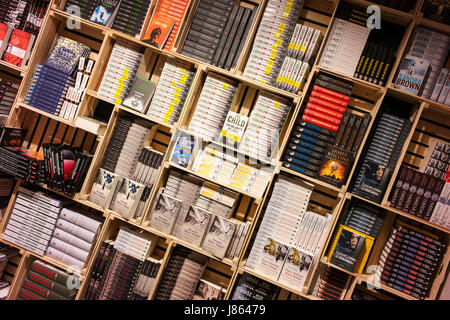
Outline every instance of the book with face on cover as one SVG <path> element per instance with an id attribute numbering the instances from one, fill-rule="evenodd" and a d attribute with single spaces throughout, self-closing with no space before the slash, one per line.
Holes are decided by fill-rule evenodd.
<path id="1" fill-rule="evenodd" d="M 163 48 L 169 37 L 176 22 L 175 19 L 165 14 L 160 12 L 156 12 L 142 40 L 147 43 L 158 48 Z"/>
<path id="2" fill-rule="evenodd" d="M 351 272 L 355 269 L 365 242 L 366 238 L 363 234 L 355 231 L 347 227 L 341 225 L 337 234 L 334 242 L 331 251 L 332 252 L 330 262 L 335 265 Z"/>
<path id="3" fill-rule="evenodd" d="M 192 300 L 223 300 L 225 296 L 226 291 L 225 288 L 223 288 L 210 282 L 203 279 L 201 279 L 198 283 L 193 297 Z"/>
<path id="4" fill-rule="evenodd" d="M 171 234 L 174 225 L 182 205 L 182 201 L 168 195 L 161 193 L 158 199 L 154 210 L 151 215 L 149 223 L 150 227 L 154 228 L 166 234 Z"/>

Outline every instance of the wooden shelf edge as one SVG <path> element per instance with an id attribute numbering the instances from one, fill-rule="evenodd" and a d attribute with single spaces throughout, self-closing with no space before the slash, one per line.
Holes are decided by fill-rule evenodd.
<path id="1" fill-rule="evenodd" d="M 339 188 L 327 183 L 322 181 L 303 174 L 285 167 L 281 165 L 280 170 L 280 171 L 288 173 L 303 179 L 304 180 L 311 183 L 319 185 L 337 192 L 340 193 L 344 192 L 344 188 Z"/>

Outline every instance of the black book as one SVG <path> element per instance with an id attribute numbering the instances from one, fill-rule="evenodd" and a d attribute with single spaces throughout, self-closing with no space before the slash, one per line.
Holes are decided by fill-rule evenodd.
<path id="1" fill-rule="evenodd" d="M 254 18 L 257 10 L 256 6 L 252 11 L 251 9 L 251 14 L 246 24 L 246 26 L 242 36 L 238 47 L 232 63 L 231 68 L 235 67 L 236 66 L 245 43 Z"/>
<path id="2" fill-rule="evenodd" d="M 353 272 L 365 241 L 365 237 L 348 229 L 344 226 L 341 226 L 341 232 L 337 236 L 339 237 L 335 248 L 331 257 L 330 262 L 348 271 Z"/>
<path id="3" fill-rule="evenodd" d="M 246 25 L 251 13 L 251 9 L 244 7 L 243 6 L 244 10 L 239 26 L 237 30 L 230 49 L 224 66 L 224 69 L 229 70 L 231 69 L 237 50 L 243 36 Z"/>
<path id="4" fill-rule="evenodd" d="M 244 7 L 240 6 L 237 14 L 233 22 L 233 24 L 228 37 L 225 44 L 223 51 L 222 51 L 218 65 L 222 69 L 225 65 L 226 59 L 228 55 L 231 48 L 231 46 L 236 35 L 237 30 L 240 25 L 245 9 Z"/>
<path id="5" fill-rule="evenodd" d="M 233 23 L 240 8 L 240 6 L 236 4 L 235 3 L 232 10 L 230 15 L 228 16 L 228 20 L 226 24 L 222 34 L 217 48 L 211 63 L 212 64 L 216 66 L 220 66 L 219 65 L 220 58 L 223 53 L 225 49 L 225 44 L 229 38 L 230 36 Z"/>

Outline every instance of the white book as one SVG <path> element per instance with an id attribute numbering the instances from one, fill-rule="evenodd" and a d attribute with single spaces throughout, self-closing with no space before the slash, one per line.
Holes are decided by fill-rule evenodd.
<path id="1" fill-rule="evenodd" d="M 53 237 L 50 241 L 49 245 L 54 248 L 78 260 L 85 262 L 89 254 L 89 252 L 76 247 L 57 238 Z"/>
<path id="2" fill-rule="evenodd" d="M 302 289 L 307 278 L 313 262 L 313 256 L 295 248 L 291 247 L 288 254 L 285 262 L 280 274 L 278 281 L 282 284 L 291 288 L 298 291 L 302 291 Z"/>
<path id="3" fill-rule="evenodd" d="M 90 243 L 79 238 L 61 229 L 57 228 L 56 228 L 53 233 L 53 237 L 61 240 L 72 245 L 81 249 L 89 252 L 92 246 L 92 243 Z"/>
<path id="4" fill-rule="evenodd" d="M 78 226 L 70 222 L 63 219 L 58 219 L 56 226 L 64 231 L 65 231 L 81 239 L 90 243 L 94 241 L 95 237 L 95 233 Z"/>
<path id="5" fill-rule="evenodd" d="M 102 223 L 98 221 L 82 214 L 72 209 L 67 208 L 63 208 L 60 214 L 60 218 L 64 219 L 81 227 L 95 233 L 97 232 L 101 224 Z"/>
<path id="6" fill-rule="evenodd" d="M 157 230 L 169 235 L 172 231 L 178 215 L 181 209 L 182 205 L 182 201 L 165 194 L 161 193 L 157 199 L 156 205 L 151 215 L 149 225 Z"/>
<path id="7" fill-rule="evenodd" d="M 272 280 L 277 281 L 286 259 L 290 247 L 278 241 L 271 237 L 267 237 L 260 256 L 258 261 L 255 267 L 255 271 L 263 275 Z"/>
<path id="8" fill-rule="evenodd" d="M 221 259 L 224 257 L 234 233 L 236 228 L 236 224 L 225 218 L 218 216 L 213 216 L 210 226 L 207 231 L 202 244 L 202 248 L 212 254 Z"/>
<path id="9" fill-rule="evenodd" d="M 145 187 L 144 185 L 136 182 L 128 178 L 123 178 L 121 182 L 117 185 L 118 191 L 115 197 L 111 202 L 111 210 L 115 211 L 121 215 L 126 219 L 132 218 L 136 210 L 140 200 Z"/>
<path id="10" fill-rule="evenodd" d="M 48 247 L 46 251 L 45 255 L 68 265 L 76 270 L 81 270 L 84 265 L 84 262 L 74 258 L 71 256 L 52 247 Z"/>
<path id="11" fill-rule="evenodd" d="M 184 221 L 180 229 L 179 238 L 193 245 L 200 247 L 202 242 L 211 217 L 211 213 L 196 206 L 191 205 Z"/>
<path id="12" fill-rule="evenodd" d="M 103 208 L 108 208 L 119 180 L 119 175 L 108 171 L 104 169 L 100 168 L 97 174 L 92 188 L 89 197 L 89 201 Z"/>

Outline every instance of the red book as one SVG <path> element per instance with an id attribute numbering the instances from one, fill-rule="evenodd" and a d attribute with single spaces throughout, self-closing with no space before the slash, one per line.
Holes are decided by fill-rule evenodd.
<path id="1" fill-rule="evenodd" d="M 304 112 L 304 115 L 310 116 L 319 120 L 327 122 L 333 125 L 339 126 L 339 125 L 341 121 L 340 120 L 322 113 L 314 111 L 308 108 L 306 108 Z"/>
<path id="2" fill-rule="evenodd" d="M 175 23 L 175 19 L 165 14 L 160 12 L 156 12 L 154 16 L 148 29 L 147 30 L 143 39 L 145 43 L 146 42 L 158 48 L 163 48 L 165 45 L 171 33 Z"/>
<path id="3" fill-rule="evenodd" d="M 314 118 L 304 114 L 302 117 L 302 120 L 309 123 L 319 126 L 332 131 L 337 132 L 339 127 L 338 125 L 334 125 L 326 122 L 319 119 Z"/>
<path id="4" fill-rule="evenodd" d="M 342 119 L 343 115 L 342 113 L 338 112 L 337 112 L 332 109 L 315 104 L 310 101 L 307 104 L 306 108 L 311 110 L 316 111 L 337 119 Z"/>
<path id="5" fill-rule="evenodd" d="M 319 85 L 314 85 L 313 89 L 318 91 L 332 96 L 343 101 L 348 102 L 350 99 L 350 97 L 345 95 L 328 89 L 323 87 L 317 86 Z"/>
<path id="6" fill-rule="evenodd" d="M 8 26 L 6 24 L 2 23 L 0 23 L 0 47 L 2 46 L 3 42 L 5 39 L 6 34 L 8 29 Z"/>
<path id="7" fill-rule="evenodd" d="M 344 106 L 337 104 L 328 100 L 323 99 L 323 94 L 318 95 L 320 96 L 314 96 L 314 97 L 311 95 L 308 101 L 309 102 L 326 107 L 330 109 L 332 109 L 340 113 L 344 113 L 346 109 L 346 103 L 345 106 Z"/>
<path id="8" fill-rule="evenodd" d="M 4 56 L 4 61 L 8 62 L 16 66 L 21 66 L 27 50 L 31 35 L 31 34 L 21 30 L 15 29 L 12 34 L 10 39 L 9 44 Z"/>

